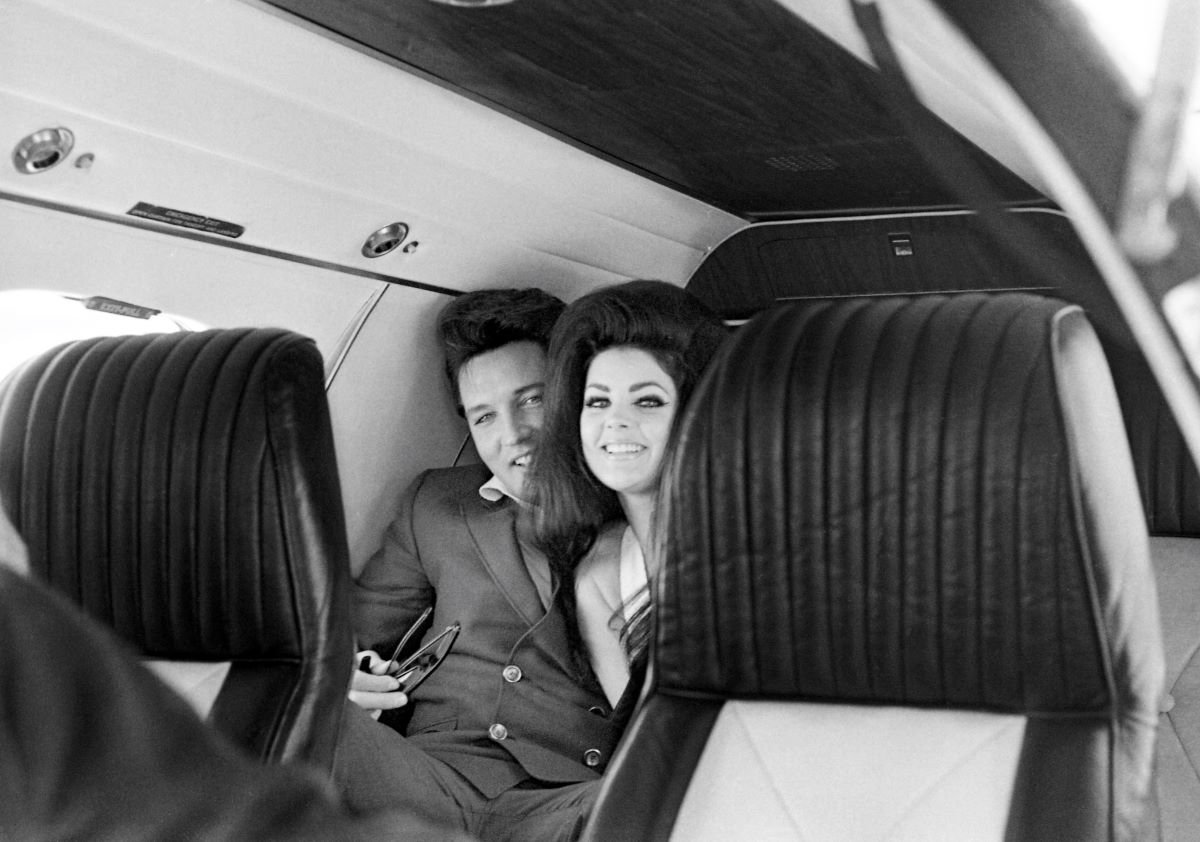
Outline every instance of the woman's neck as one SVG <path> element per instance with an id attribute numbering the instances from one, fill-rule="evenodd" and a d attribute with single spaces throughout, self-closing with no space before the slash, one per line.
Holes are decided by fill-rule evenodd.
<path id="1" fill-rule="evenodd" d="M 653 519 L 655 498 L 653 494 L 618 494 L 620 505 L 638 543 L 644 552 L 649 545 L 651 525 Z"/>

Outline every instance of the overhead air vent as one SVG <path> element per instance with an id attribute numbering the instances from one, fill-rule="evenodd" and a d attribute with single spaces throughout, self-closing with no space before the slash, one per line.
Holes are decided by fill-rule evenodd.
<path id="1" fill-rule="evenodd" d="M 777 170 L 789 172 L 802 172 L 825 171 L 837 169 L 839 165 L 834 159 L 821 153 L 799 152 L 773 156 L 766 159 L 764 163 Z"/>
<path id="2" fill-rule="evenodd" d="M 409 230 L 408 225 L 402 222 L 395 222 L 372 233 L 366 240 L 361 248 L 362 255 L 369 258 L 377 258 L 389 253 L 396 249 L 407 237 Z M 406 247 L 405 252 L 410 251 Z"/>
<path id="3" fill-rule="evenodd" d="M 13 165 L 21 174 L 36 174 L 50 169 L 66 159 L 74 145 L 74 135 L 69 129 L 58 127 L 39 130 L 21 139 L 16 146 L 12 154 Z"/>

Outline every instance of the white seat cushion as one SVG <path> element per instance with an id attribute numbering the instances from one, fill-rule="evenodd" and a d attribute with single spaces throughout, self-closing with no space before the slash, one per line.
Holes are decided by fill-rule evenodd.
<path id="1" fill-rule="evenodd" d="M 186 699 L 201 718 L 206 718 L 225 680 L 230 668 L 230 662 L 192 662 L 150 659 L 143 659 L 142 664 L 153 672 L 165 683 Z"/>
<path id="2" fill-rule="evenodd" d="M 1166 693 L 1159 722 L 1155 780 L 1162 842 L 1196 839 L 1200 833 L 1200 538 L 1154 537 L 1150 542 L 1152 560 L 1155 570 L 1162 622 L 1166 669 Z"/>
<path id="3" fill-rule="evenodd" d="M 728 702 L 722 709 L 684 799 L 671 839 L 680 842 L 727 840 L 831 842 L 914 842 L 1003 840 L 1026 720 L 1023 716 L 908 708 L 762 702 Z"/>

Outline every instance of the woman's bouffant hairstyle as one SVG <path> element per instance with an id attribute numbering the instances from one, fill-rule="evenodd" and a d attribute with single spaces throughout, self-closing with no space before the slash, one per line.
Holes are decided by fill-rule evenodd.
<path id="1" fill-rule="evenodd" d="M 553 327 L 566 306 L 561 300 L 539 289 L 520 289 L 492 289 L 469 292 L 452 300 L 440 313 L 437 326 L 444 353 L 446 374 L 458 409 L 462 412 L 458 389 L 458 373 L 470 359 L 514 342 L 532 341 L 547 349 Z"/>
<path id="2" fill-rule="evenodd" d="M 574 569 L 593 544 L 603 524 L 622 516 L 616 493 L 599 482 L 586 464 L 580 441 L 579 426 L 587 369 L 598 353 L 610 348 L 632 346 L 650 353 L 674 382 L 679 398 L 674 423 L 678 425 L 685 405 L 705 368 L 728 333 L 720 318 L 691 293 L 663 281 L 637 280 L 596 290 L 567 306 L 551 335 L 546 395 L 546 416 L 533 467 L 534 519 L 537 540 L 558 580 L 572 583 Z M 580 659 L 582 651 L 575 619 L 573 586 L 558 589 L 569 618 L 568 628 L 574 636 L 572 648 Z"/>

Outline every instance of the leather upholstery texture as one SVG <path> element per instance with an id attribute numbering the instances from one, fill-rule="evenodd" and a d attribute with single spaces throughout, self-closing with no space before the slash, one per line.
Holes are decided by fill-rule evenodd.
<path id="1" fill-rule="evenodd" d="M 1139 353 L 1110 344 L 1106 349 L 1121 405 L 1149 528 L 1152 535 L 1200 538 L 1200 474 L 1195 467 L 1177 423 L 1152 373 Z"/>
<path id="2" fill-rule="evenodd" d="M 27 544 L 33 572 L 113 628 L 147 658 L 230 663 L 229 673 L 213 703 L 208 720 L 264 761 L 306 760 L 330 768 L 350 668 L 349 555 L 320 354 L 311 340 L 279 329 L 231 329 L 192 333 L 89 339 L 46 352 L 11 375 L 0 395 L 0 497 Z"/>
<path id="3" fill-rule="evenodd" d="M 759 701 L 922 709 L 931 716 L 966 711 L 1024 718 L 1007 812 L 993 839 L 1135 839 L 1149 790 L 1156 714 L 1163 681 L 1162 647 L 1146 529 L 1112 380 L 1097 340 L 1080 308 L 1035 296 L 970 294 L 797 303 L 769 310 L 739 330 L 714 363 L 685 412 L 659 506 L 661 544 L 649 556 L 659 566 L 650 682 L 630 732 L 608 771 L 587 839 L 664 839 L 687 792 L 695 748 L 676 761 L 659 755 L 707 741 L 722 722 L 722 706 Z M 935 825 L 888 838 L 950 838 Z M 755 805 L 729 804 L 752 823 Z M 788 801 L 786 781 L 770 796 Z M 796 745 L 790 758 L 807 756 L 805 745 Z M 669 780 L 657 770 L 673 763 Z"/>
<path id="4" fill-rule="evenodd" d="M 236 839 L 257 842 L 369 842 L 398 838 L 410 842 L 469 842 L 466 836 L 395 810 L 354 818 L 345 812 L 326 774 L 298 763 L 266 768 L 200 722 L 187 705 L 140 664 L 124 643 L 58 592 L 9 570 L 0 547 L 0 677 L 0 839 L 13 842 L 84 840 L 88 842 L 229 842 Z"/>

